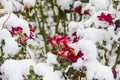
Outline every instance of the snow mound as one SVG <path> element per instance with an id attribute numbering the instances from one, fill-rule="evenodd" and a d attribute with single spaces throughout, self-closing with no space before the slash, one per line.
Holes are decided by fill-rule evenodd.
<path id="1" fill-rule="evenodd" d="M 35 65 L 36 64 L 32 61 L 34 60 L 29 59 L 23 60 L 14 60 L 10 59 L 12 60 L 7 60 L 2 64 L 1 69 L 2 75 L 3 73 L 2 78 L 4 80 L 23 80 L 24 79 L 23 76 L 26 76 L 29 72 L 29 68 L 31 65 Z"/>
<path id="2" fill-rule="evenodd" d="M 19 52 L 18 44 L 12 37 L 10 33 L 7 29 L 3 29 L 1 30 L 0 31 L 0 43 L 3 39 L 5 43 L 6 44 L 1 44 L 3 45 L 3 49 L 4 57 L 13 56 L 16 54 L 17 54 L 18 50 Z"/>

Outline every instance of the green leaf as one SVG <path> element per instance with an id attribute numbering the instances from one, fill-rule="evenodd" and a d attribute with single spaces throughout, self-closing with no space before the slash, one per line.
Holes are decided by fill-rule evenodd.
<path id="1" fill-rule="evenodd" d="M 119 1 L 114 1 L 113 4 L 113 8 L 117 10 L 117 6 L 119 5 Z"/>
<path id="2" fill-rule="evenodd" d="M 65 10 L 65 13 L 71 13 L 73 11 L 69 10 Z"/>
<path id="3" fill-rule="evenodd" d="M 40 78 L 37 80 L 43 80 L 43 77 L 41 75 Z"/>
<path id="4" fill-rule="evenodd" d="M 32 76 L 30 74 L 26 77 L 28 77 L 28 80 L 32 80 Z"/>
<path id="5" fill-rule="evenodd" d="M 70 75 L 74 74 L 75 70 L 74 71 L 73 67 L 70 67 L 67 73 L 68 76 L 72 76 Z"/>
<path id="6" fill-rule="evenodd" d="M 34 70 L 30 70 L 30 74 L 32 75 L 36 75 L 35 74 Z"/>
<path id="7" fill-rule="evenodd" d="M 89 0 L 81 0 L 81 2 L 85 3 L 89 3 Z"/>
<path id="8" fill-rule="evenodd" d="M 31 75 L 35 75 L 35 73 L 32 65 L 31 64 L 30 69 L 29 71 Z"/>
<path id="9" fill-rule="evenodd" d="M 2 40 L 2 45 L 5 45 L 5 40 Z"/>
<path id="10" fill-rule="evenodd" d="M 61 70 L 62 68 L 56 64 L 54 66 L 54 70 Z"/>

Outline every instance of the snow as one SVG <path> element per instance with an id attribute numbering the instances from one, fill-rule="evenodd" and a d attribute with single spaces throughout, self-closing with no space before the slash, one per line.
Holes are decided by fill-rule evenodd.
<path id="1" fill-rule="evenodd" d="M 4 7 L 5 13 L 8 13 L 13 12 L 13 6 L 11 1 L 3 0 L 2 1 Z"/>
<path id="2" fill-rule="evenodd" d="M 49 26 L 56 24 L 52 21 L 54 21 L 52 17 L 53 16 L 49 16 L 46 20 L 48 24 L 48 26 Z"/>
<path id="3" fill-rule="evenodd" d="M 0 11 L 2 14 L 6 13 L 10 13 L 14 11 L 23 11 L 23 7 L 24 7 L 20 2 L 22 1 L 17 2 L 19 1 L 13 0 L 1 0 L 0 3 L 2 3 L 3 7 L 4 8 L 0 9 Z"/>
<path id="4" fill-rule="evenodd" d="M 71 21 L 68 26 L 69 32 L 68 30 L 68 34 L 71 38 L 72 37 L 72 33 L 77 32 L 77 36 L 79 36 L 78 30 L 81 29 L 79 30 L 83 30 L 84 29 L 84 25 L 80 22 Z"/>
<path id="5" fill-rule="evenodd" d="M 100 10 L 102 11 L 98 11 L 93 14 L 84 24 L 86 27 L 90 27 L 93 23 L 94 25 L 94 27 L 97 28 L 102 27 L 100 28 L 105 28 L 109 26 L 111 25 L 107 22 L 103 21 L 102 21 L 98 19 L 98 15 L 99 17 L 102 12 L 106 15 L 107 14 L 111 14 L 112 18 L 114 18 L 113 13 L 110 11 L 106 11 Z"/>
<path id="6" fill-rule="evenodd" d="M 95 25 L 96 28 L 100 27 L 104 27 L 103 28 L 110 26 L 109 25 L 107 22 L 101 21 L 99 20 L 97 16 L 98 16 L 103 12 L 106 14 L 112 14 L 108 11 L 99 11 L 95 13 L 92 17 L 92 21 Z"/>
<path id="7" fill-rule="evenodd" d="M 15 11 L 23 11 L 24 6 L 20 3 L 14 0 L 13 0 L 14 10 Z"/>
<path id="8" fill-rule="evenodd" d="M 72 46 L 75 50 L 77 54 L 78 50 L 81 50 L 83 53 L 87 61 L 87 59 L 90 60 L 98 58 L 97 57 L 97 51 L 96 46 L 91 40 L 87 40 L 81 39 L 83 40 L 80 40 L 76 43 L 72 44 L 74 45 L 69 45 Z"/>
<path id="9" fill-rule="evenodd" d="M 17 54 L 18 50 L 19 52 L 18 44 L 12 37 L 9 31 L 5 29 L 1 29 L 3 30 L 0 30 L 0 43 L 3 39 L 5 41 L 5 45 L 3 45 L 3 49 L 4 57 L 13 56 L 16 54 Z"/>
<path id="10" fill-rule="evenodd" d="M 116 14 L 118 12 L 113 8 L 113 4 L 112 3 L 109 7 L 109 10 L 112 14 Z"/>
<path id="11" fill-rule="evenodd" d="M 34 6 L 36 1 L 37 0 L 23 0 L 24 7 L 25 6 Z"/>
<path id="12" fill-rule="evenodd" d="M 69 10 L 70 9 L 70 5 L 74 2 L 71 0 L 57 0 L 57 4 L 61 7 L 62 10 Z"/>
<path id="13" fill-rule="evenodd" d="M 46 53 L 45 48 L 45 42 L 42 35 L 40 31 L 38 27 L 38 22 L 33 22 L 33 26 L 36 28 L 35 35 L 34 39 L 28 39 L 25 45 L 25 51 L 24 51 L 29 59 L 16 60 L 12 59 L 11 58 L 15 56 L 24 45 L 20 45 L 16 40 L 11 34 L 12 27 L 17 28 L 17 27 L 21 27 L 23 29 L 23 33 L 27 34 L 27 36 L 30 36 L 30 30 L 28 24 L 29 24 L 27 20 L 23 19 L 24 18 L 23 14 L 26 13 L 24 9 L 25 7 L 29 8 L 33 8 L 33 9 L 29 14 L 32 18 L 34 13 L 34 7 L 35 9 L 38 5 L 35 8 L 36 2 L 38 0 L 0 0 L 0 2 L 3 6 L 3 7 L 4 8 L 0 9 L 0 14 L 2 14 L 5 16 L 0 17 L 0 48 L 1 46 L 0 54 L 0 58 L 3 53 L 3 63 L 1 63 L 0 68 L 0 74 L 1 72 L 0 79 L 2 76 L 2 80 L 24 80 L 27 76 L 29 73 L 29 69 L 32 64 L 35 74 L 40 75 L 38 76 L 43 76 L 43 80 L 66 80 L 64 79 L 63 78 L 63 72 L 67 72 L 70 67 L 78 71 L 84 66 L 85 66 L 87 70 L 85 71 L 87 80 L 91 80 L 95 79 L 102 80 L 115 80 L 113 77 L 112 68 L 115 62 L 117 55 L 116 51 L 120 43 L 118 40 L 120 37 L 120 30 L 116 30 L 115 32 L 114 28 L 116 27 L 114 22 L 120 18 L 120 4 L 118 4 L 117 9 L 112 8 L 114 5 L 112 0 L 89 0 L 89 3 L 83 3 L 82 1 L 78 0 L 60 0 L 52 1 L 56 4 L 54 5 L 48 4 L 49 2 L 45 5 L 44 6 L 45 1 L 44 0 L 40 0 L 38 1 L 42 3 L 43 8 L 44 20 L 45 21 L 44 26 L 46 33 L 45 31 L 46 38 L 47 36 L 46 42 L 48 38 L 49 37 L 53 37 L 55 34 L 56 24 L 56 20 L 59 19 L 58 32 L 62 34 L 64 34 L 63 21 L 64 21 L 59 14 L 61 8 L 68 18 L 64 20 L 66 25 L 67 30 L 66 32 L 68 36 L 72 39 L 77 38 L 79 42 L 71 43 L 73 42 L 68 43 L 69 46 L 73 48 L 76 54 L 80 51 L 83 53 L 83 56 L 76 61 L 78 62 L 70 64 L 66 69 L 58 70 L 54 70 L 54 67 L 57 63 L 58 67 L 60 64 L 57 60 L 57 56 L 59 55 L 53 55 L 54 50 L 52 46 L 51 46 L 47 43 L 50 52 Z M 103 20 L 99 20 L 98 16 L 100 16 L 102 12 L 106 15 L 109 14 L 113 17 L 112 18 L 113 23 L 108 24 L 110 23 L 108 22 Z M 74 13 L 73 9 L 80 6 L 81 6 L 81 10 L 82 16 L 79 13 L 77 14 Z M 120 66 L 119 63 L 116 67 L 116 70 L 118 75 L 116 80 L 120 79 Z M 109 66 L 106 66 L 105 62 L 105 54 L 108 59 Z M 84 12 L 85 10 L 89 10 L 89 15 L 85 15 Z M 15 16 L 17 15 L 11 12 L 15 12 L 21 17 Z M 71 35 L 75 32 L 78 34 L 75 36 Z M 40 14 L 38 15 L 41 21 L 41 14 Z M 4 39 L 5 44 L 1 44 Z M 99 48 L 99 45 L 101 48 L 101 45 L 104 49 Z M 79 20 L 80 16 L 81 16 L 82 20 Z M 40 26 L 44 23 L 40 22 Z M 65 10 L 71 11 L 70 13 Z M 36 13 L 34 17 L 36 19 Z M 112 52 L 111 56 L 109 53 Z M 39 56 L 42 54 L 43 57 Z M 54 15 L 54 11 L 55 13 L 57 15 Z M 116 42 L 116 44 L 112 43 Z M 50 7 L 53 6 L 52 8 Z M 76 16 L 76 21 L 75 19 Z"/>
<path id="14" fill-rule="evenodd" d="M 81 58 L 79 58 L 76 63 L 73 63 L 72 66 L 75 70 L 79 70 L 83 65 L 83 63 L 81 62 L 83 62 Z"/>
<path id="15" fill-rule="evenodd" d="M 82 8 L 82 13 L 84 13 L 84 10 L 89 10 L 89 14 L 91 15 L 95 14 L 96 10 L 95 7 L 88 3 L 89 4 L 84 5 L 86 6 Z"/>
<path id="16" fill-rule="evenodd" d="M 28 52 L 31 59 L 35 61 L 33 62 L 36 62 L 36 58 L 34 54 L 30 48 L 28 47 L 26 47 L 26 49 Z"/>
<path id="17" fill-rule="evenodd" d="M 42 75 L 43 76 L 43 80 L 55 80 L 53 79 L 57 80 L 61 80 L 59 73 L 55 72 L 54 71 L 52 67 L 50 67 L 44 63 L 40 63 L 34 66 L 35 70 L 35 71 L 38 75 Z"/>
<path id="18" fill-rule="evenodd" d="M 22 27 L 23 28 L 23 33 L 26 33 L 28 37 L 30 35 L 30 30 L 29 31 L 28 22 L 26 20 L 23 20 L 24 19 L 18 18 L 15 14 L 12 13 L 11 14 L 8 14 L 3 17 L 0 18 L 0 24 L 9 29 L 8 30 L 11 30 L 12 29 L 12 27 Z M 2 26 L 0 26 L 0 28 L 2 28 Z M 9 19 L 7 19 L 9 17 Z M 4 22 L 6 23 L 4 24 Z M 10 17 L 9 17 L 10 16 Z M 6 20 L 7 20 L 7 21 Z M 6 21 L 6 22 L 5 21 Z M 14 23 L 14 24 L 13 23 Z M 4 25 L 3 24 L 4 24 Z"/>
<path id="19" fill-rule="evenodd" d="M 47 58 L 46 62 L 48 62 L 46 64 L 50 65 L 48 66 L 53 66 L 54 64 L 58 64 L 57 59 L 56 61 L 57 56 L 56 56 L 52 53 L 48 52 L 50 53 L 47 53 Z"/>
<path id="20" fill-rule="evenodd" d="M 14 40 L 12 39 L 14 38 L 7 38 L 9 39 L 5 39 L 5 46 L 4 44 L 3 49 L 4 57 L 11 56 L 12 57 L 16 54 L 17 54 L 19 50 L 18 45 L 18 43 Z"/>
<path id="21" fill-rule="evenodd" d="M 113 75 L 111 68 L 111 67 L 106 66 L 102 65 L 99 63 L 97 62 L 99 61 L 87 61 L 89 62 L 85 62 L 84 64 L 87 68 L 87 73 L 86 71 L 87 76 L 86 74 L 88 80 L 92 80 L 94 77 L 94 79 L 105 80 L 103 79 L 108 80 L 114 80 Z M 89 65 L 90 65 L 90 66 L 89 67 Z"/>
<path id="22" fill-rule="evenodd" d="M 87 29 L 81 30 L 78 31 L 79 35 L 83 37 L 83 39 L 90 40 L 94 42 L 95 43 L 100 42 L 98 43 L 102 43 L 102 41 L 107 41 L 109 44 L 109 42 L 111 38 L 112 37 L 116 35 L 112 35 L 112 32 L 109 32 L 103 29 L 102 29 L 88 28 Z M 103 35 L 104 35 L 104 36 L 103 37 Z"/>
<path id="23" fill-rule="evenodd" d="M 1 28 L 0 33 L 0 43 L 3 39 L 5 41 L 5 45 L 3 45 L 3 49 L 4 57 L 12 56 L 10 57 L 12 57 L 18 53 L 19 49 L 18 44 L 15 40 L 15 36 L 14 38 L 12 37 L 10 32 L 8 32 L 12 30 L 12 27 L 22 27 L 23 31 L 23 33 L 26 33 L 28 37 L 29 35 L 30 37 L 30 30 L 28 24 L 28 22 L 22 19 L 18 18 L 15 14 L 11 13 L 12 14 L 8 14 L 3 17 L 0 18 L 0 25 L 1 23 L 0 30 Z M 30 51 L 29 48 L 28 50 Z"/>
<path id="24" fill-rule="evenodd" d="M 75 1 L 73 7 L 74 8 L 78 7 L 83 4 L 79 1 Z"/>
<path id="25" fill-rule="evenodd" d="M 51 80 L 56 79 L 57 80 L 61 80 L 60 74 L 61 73 L 56 71 L 56 73 L 53 69 L 53 67 L 51 67 L 44 63 L 40 63 L 36 64 L 35 63 L 32 59 L 27 59 L 23 60 L 7 60 L 2 64 L 1 69 L 2 74 L 5 74 L 3 75 L 2 75 L 2 79 L 5 80 L 17 80 L 15 79 L 23 80 L 25 76 L 26 77 L 29 73 L 29 70 L 30 66 L 33 66 L 33 68 L 36 74 L 40 76 L 43 76 L 43 80 Z"/>
<path id="26" fill-rule="evenodd" d="M 114 80 L 113 75 L 111 68 L 112 67 L 105 66 L 99 63 L 96 58 L 97 58 L 97 49 L 95 45 L 92 41 L 88 40 L 83 40 L 85 39 L 81 40 L 77 43 L 75 44 L 80 46 L 76 46 L 75 49 L 78 48 L 81 50 L 86 58 L 84 59 L 77 59 L 79 60 L 75 63 L 71 65 L 76 69 L 79 70 L 80 67 L 81 69 L 81 66 L 86 66 L 87 70 L 86 72 L 86 76 L 88 80 L 97 79 L 102 80 L 106 79 L 104 80 Z"/>
<path id="27" fill-rule="evenodd" d="M 26 76 L 29 72 L 29 68 L 31 65 L 35 65 L 33 61 L 30 59 L 26 59 L 28 60 L 6 60 L 2 66 L 1 67 L 1 72 L 5 75 L 1 76 L 3 77 L 3 80 L 19 80 L 17 79 L 22 80 L 24 79 L 23 76 L 23 75 Z"/>
<path id="28" fill-rule="evenodd" d="M 106 41 L 108 43 L 112 42 L 111 38 L 113 38 L 115 41 L 117 37 L 114 33 L 114 27 L 113 26 L 109 26 L 108 30 L 103 29 L 89 28 L 88 28 L 85 26 L 80 22 L 75 22 L 73 21 L 69 23 L 68 27 L 69 31 L 68 34 L 71 38 L 72 36 L 73 38 L 72 33 L 77 32 L 77 37 L 81 37 L 80 38 L 93 41 L 95 43 L 99 42 L 101 45 L 102 41 Z"/>
<path id="29" fill-rule="evenodd" d="M 103 10 L 107 10 L 107 9 L 109 5 L 109 0 L 90 0 L 89 3 L 94 6 L 97 11 Z M 102 5 L 102 6 L 101 7 L 101 5 Z"/>
<path id="30" fill-rule="evenodd" d="M 0 29 L 0 40 L 9 38 L 13 37 L 9 34 L 11 33 L 6 29 L 2 29 L 1 31 Z"/>

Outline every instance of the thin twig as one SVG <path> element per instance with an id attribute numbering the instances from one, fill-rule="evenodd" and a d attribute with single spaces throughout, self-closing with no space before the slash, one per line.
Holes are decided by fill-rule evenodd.
<path id="1" fill-rule="evenodd" d="M 116 67 L 118 63 L 120 55 L 120 46 L 119 46 L 117 51 L 117 55 L 114 65 Z"/>
<path id="2" fill-rule="evenodd" d="M 4 22 L 1 29 L 3 29 L 5 25 L 5 24 L 8 20 L 10 17 L 11 13 L 10 12 L 7 18 Z"/>

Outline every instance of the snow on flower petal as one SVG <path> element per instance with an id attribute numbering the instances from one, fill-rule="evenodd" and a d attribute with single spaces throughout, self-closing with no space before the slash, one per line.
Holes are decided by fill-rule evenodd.
<path id="1" fill-rule="evenodd" d="M 106 14 L 102 12 L 99 16 L 97 16 L 99 20 L 107 22 L 111 25 L 113 23 L 111 14 Z"/>
<path id="2" fill-rule="evenodd" d="M 73 12 L 76 13 L 80 13 L 82 8 L 81 2 L 79 1 L 75 1 L 73 7 Z"/>
<path id="3" fill-rule="evenodd" d="M 33 34 L 34 30 L 32 29 L 32 25 L 30 24 L 28 24 L 28 22 L 22 19 L 17 17 L 15 14 L 11 13 L 12 14 L 5 15 L 5 16 L 0 18 L 0 23 L 2 23 L 3 25 L 4 21 L 9 17 L 7 16 L 10 16 L 8 20 L 4 25 L 3 28 L 5 28 L 10 31 L 10 32 L 12 36 L 12 38 L 13 36 L 15 40 L 20 44 L 26 44 L 26 42 L 29 38 L 33 38 Z"/>
<path id="4" fill-rule="evenodd" d="M 56 34 L 54 37 L 49 39 L 49 43 L 54 47 L 52 48 L 55 48 L 53 53 L 57 55 L 67 59 L 68 61 L 73 62 L 73 63 L 77 61 L 77 59 L 82 57 L 83 55 L 81 51 L 79 53 L 75 53 L 74 48 L 73 49 L 70 45 L 69 47 L 70 38 L 68 36 L 64 36 Z M 76 39 L 72 42 L 75 43 L 79 41 Z M 77 56 L 77 54 L 78 54 L 78 55 Z"/>

